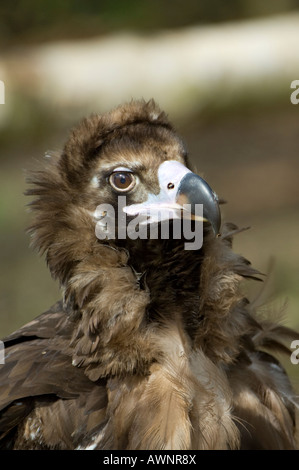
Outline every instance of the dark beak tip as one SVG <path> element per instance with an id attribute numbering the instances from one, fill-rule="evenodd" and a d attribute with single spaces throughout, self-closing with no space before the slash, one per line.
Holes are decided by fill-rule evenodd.
<path id="1" fill-rule="evenodd" d="M 182 196 L 191 206 L 191 212 L 195 214 L 195 210 L 196 204 L 203 204 L 203 216 L 211 225 L 214 232 L 215 236 L 219 235 L 221 223 L 221 214 L 219 204 L 219 199 L 217 195 L 203 178 L 195 174 L 190 172 L 183 177 L 180 183 L 177 194 L 177 199 Z"/>

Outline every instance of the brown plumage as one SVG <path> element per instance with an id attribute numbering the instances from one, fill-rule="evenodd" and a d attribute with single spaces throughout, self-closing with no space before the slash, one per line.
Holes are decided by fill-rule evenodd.
<path id="1" fill-rule="evenodd" d="M 46 312 L 5 339 L 5 364 L 0 367 L 0 448 L 27 449 L 255 449 L 295 449 L 295 400 L 291 385 L 282 367 L 273 355 L 277 351 L 287 352 L 290 341 L 299 335 L 285 327 L 260 319 L 239 288 L 242 278 L 259 278 L 259 273 L 243 258 L 231 251 L 232 237 L 239 230 L 231 224 L 223 224 L 219 233 L 217 212 L 209 218 L 210 211 L 217 210 L 217 198 L 210 189 L 202 249 L 186 251 L 183 239 L 119 239 L 99 240 L 95 233 L 95 211 L 98 205 L 108 203 L 117 208 L 117 188 L 111 186 L 111 177 L 117 169 L 120 185 L 132 180 L 135 186 L 126 193 L 128 207 L 143 207 L 149 197 L 158 199 L 161 192 L 160 168 L 166 160 L 172 179 L 175 170 L 190 167 L 184 146 L 166 117 L 152 100 L 148 103 L 140 101 L 124 105 L 102 116 L 94 115 L 82 122 L 71 134 L 61 154 L 47 158 L 42 169 L 32 174 L 28 194 L 35 197 L 31 205 L 35 218 L 30 229 L 33 244 L 45 257 L 52 275 L 62 286 L 63 299 Z M 205 187 L 203 180 L 197 178 L 198 189 Z"/>

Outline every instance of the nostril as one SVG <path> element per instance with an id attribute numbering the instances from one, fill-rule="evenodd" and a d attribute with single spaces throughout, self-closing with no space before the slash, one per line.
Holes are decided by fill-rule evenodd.
<path id="1" fill-rule="evenodd" d="M 171 183 L 168 183 L 167 187 L 168 189 L 172 189 L 176 186 L 174 184 L 170 182 Z"/>

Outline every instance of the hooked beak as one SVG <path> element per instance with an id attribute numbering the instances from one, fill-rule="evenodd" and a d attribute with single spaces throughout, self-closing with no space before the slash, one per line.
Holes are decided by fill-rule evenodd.
<path id="1" fill-rule="evenodd" d="M 174 161 L 166 161 L 161 164 L 158 171 L 158 177 L 160 189 L 159 194 L 149 194 L 147 200 L 142 203 L 127 206 L 123 209 L 129 216 L 143 215 L 147 218 L 143 223 L 159 222 L 173 218 L 186 218 L 200 221 L 209 222 L 216 236 L 219 234 L 221 219 L 218 197 L 205 180 L 192 172 L 180 162 Z M 197 216 L 196 205 L 203 205 L 203 209 L 202 216 Z"/>
<path id="2" fill-rule="evenodd" d="M 177 192 L 176 201 L 179 205 L 190 204 L 191 208 L 191 219 L 197 220 L 196 211 L 196 204 L 203 204 L 203 220 L 209 222 L 211 225 L 215 234 L 218 235 L 219 233 L 221 221 L 221 215 L 217 196 L 205 180 L 199 176 L 191 172 L 185 175 L 181 180 Z"/>

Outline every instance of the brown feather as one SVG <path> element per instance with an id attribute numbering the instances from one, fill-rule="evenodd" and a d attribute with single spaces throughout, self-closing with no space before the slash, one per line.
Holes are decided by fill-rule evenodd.
<path id="1" fill-rule="evenodd" d="M 188 166 L 188 157 L 183 144 L 165 115 L 154 102 L 134 101 L 103 115 L 94 115 L 84 120 L 71 133 L 61 153 L 47 158 L 42 168 L 32 173 L 27 194 L 34 197 L 30 204 L 34 217 L 30 230 L 33 246 L 45 256 L 52 276 L 60 282 L 64 300 L 5 339 L 6 364 L 0 367 L 0 447 L 18 449 L 208 449 L 295 449 L 295 396 L 287 376 L 274 355 L 277 350 L 289 354 L 288 344 L 299 334 L 259 315 L 243 294 L 240 285 L 243 278 L 260 279 L 261 275 L 246 259 L 232 251 L 233 236 L 241 231 L 232 224 L 223 224 L 220 236 L 216 238 L 209 227 L 204 228 L 203 248 L 195 252 L 183 250 L 183 240 L 97 240 L 93 211 L 102 203 L 116 204 L 115 194 L 107 189 L 104 169 L 120 163 L 129 165 L 139 163 L 142 182 L 137 201 L 145 201 L 149 192 L 159 193 L 157 173 L 160 164 L 167 160 L 175 160 Z M 98 188 L 90 183 L 96 173 L 99 183 Z"/>

